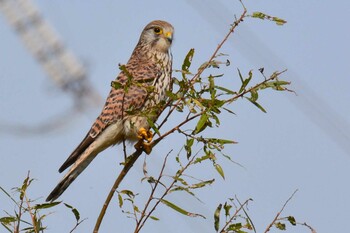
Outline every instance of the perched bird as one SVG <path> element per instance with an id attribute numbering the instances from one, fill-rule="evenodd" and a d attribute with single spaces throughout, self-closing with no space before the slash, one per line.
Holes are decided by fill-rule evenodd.
<path id="1" fill-rule="evenodd" d="M 118 144 L 124 141 L 136 141 L 143 142 L 139 139 L 144 139 L 149 142 L 152 140 L 152 136 L 149 132 L 149 121 L 155 122 L 161 106 L 166 100 L 166 91 L 171 90 L 172 86 L 171 80 L 172 66 L 172 57 L 170 49 L 172 42 L 174 31 L 173 26 L 165 21 L 156 20 L 149 23 L 143 30 L 139 40 L 129 60 L 125 66 L 121 66 L 121 71 L 116 80 L 112 82 L 112 87 L 102 111 L 83 140 L 58 170 L 62 172 L 69 167 L 71 168 L 45 200 L 48 201 L 55 201 L 100 152 L 113 145 Z M 143 147 L 146 152 L 150 152 L 145 141 Z"/>

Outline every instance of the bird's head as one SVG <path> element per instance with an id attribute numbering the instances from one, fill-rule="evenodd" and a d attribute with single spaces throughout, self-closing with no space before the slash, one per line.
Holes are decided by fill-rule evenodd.
<path id="1" fill-rule="evenodd" d="M 172 43 L 174 33 L 174 29 L 172 25 L 167 22 L 159 20 L 156 20 L 151 22 L 144 28 L 140 38 L 140 43 L 149 45 L 153 49 L 157 50 L 157 51 L 166 53 L 170 47 Z"/>

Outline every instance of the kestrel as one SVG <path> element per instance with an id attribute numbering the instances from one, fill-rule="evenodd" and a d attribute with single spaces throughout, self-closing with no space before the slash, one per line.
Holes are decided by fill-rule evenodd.
<path id="1" fill-rule="evenodd" d="M 174 33 L 174 29 L 172 25 L 164 21 L 157 20 L 149 23 L 142 32 L 139 40 L 129 60 L 125 66 L 121 66 L 121 71 L 116 80 L 112 82 L 112 87 L 102 111 L 83 140 L 58 170 L 62 172 L 69 167 L 71 168 L 45 200 L 48 201 L 55 201 L 99 153 L 109 147 L 122 142 L 125 140 L 133 142 L 142 139 L 150 141 L 152 136 L 148 133 L 150 128 L 149 121 L 155 122 L 159 113 L 160 107 L 166 100 L 166 92 L 171 90 L 172 57 L 170 49 Z"/>

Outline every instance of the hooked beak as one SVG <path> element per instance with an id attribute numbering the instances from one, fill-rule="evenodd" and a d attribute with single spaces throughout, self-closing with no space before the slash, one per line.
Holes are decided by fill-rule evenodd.
<path id="1" fill-rule="evenodd" d="M 172 32 L 165 32 L 164 35 L 165 37 L 168 41 L 170 44 L 172 42 L 173 38 Z"/>

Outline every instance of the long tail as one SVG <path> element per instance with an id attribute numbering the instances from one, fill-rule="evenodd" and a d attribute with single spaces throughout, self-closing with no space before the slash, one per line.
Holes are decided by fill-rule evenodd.
<path id="1" fill-rule="evenodd" d="M 76 162 L 75 162 L 67 173 L 57 185 L 49 195 L 46 200 L 47 202 L 56 200 L 69 186 L 81 173 L 91 162 L 97 155 L 100 151 L 98 150 L 94 150 L 94 145 L 91 145 L 86 149 Z"/>

